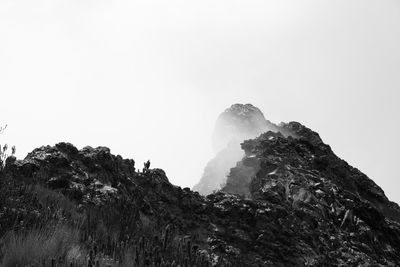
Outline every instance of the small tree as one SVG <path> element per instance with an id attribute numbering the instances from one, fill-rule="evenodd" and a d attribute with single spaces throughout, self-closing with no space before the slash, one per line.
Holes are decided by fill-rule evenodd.
<path id="1" fill-rule="evenodd" d="M 6 164 L 7 158 L 14 155 L 16 151 L 16 149 L 14 145 L 11 149 L 11 154 L 8 153 L 8 145 L 6 144 L 2 146 L 0 143 L 0 172 L 2 172 Z M 7 126 L 7 125 L 5 126 L 0 126 L 0 134 L 3 133 Z"/>

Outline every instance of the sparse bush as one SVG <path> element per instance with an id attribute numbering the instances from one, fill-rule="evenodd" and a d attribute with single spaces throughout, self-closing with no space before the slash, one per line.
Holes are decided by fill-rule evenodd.
<path id="1" fill-rule="evenodd" d="M 6 162 L 9 157 L 14 155 L 16 151 L 15 147 L 14 145 L 11 149 L 11 154 L 8 153 L 8 145 L 6 144 L 2 146 L 0 143 L 0 172 L 3 171 L 4 168 L 6 164 Z M 5 130 L 7 126 L 2 127 L 1 125 L 0 127 L 0 134 Z"/>

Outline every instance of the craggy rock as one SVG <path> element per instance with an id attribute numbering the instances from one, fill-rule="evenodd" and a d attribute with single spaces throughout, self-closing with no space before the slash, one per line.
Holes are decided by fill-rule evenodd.
<path id="1" fill-rule="evenodd" d="M 290 255 L 301 255 L 298 263 L 291 262 L 285 264 L 297 266 L 307 265 L 312 266 L 324 266 L 329 265 L 338 266 L 398 266 L 400 253 L 400 210 L 397 204 L 389 201 L 381 188 L 365 175 L 336 156 L 328 145 L 324 144 L 319 135 L 297 122 L 279 125 L 283 130 L 292 133 L 287 137 L 280 133 L 267 132 L 255 139 L 245 141 L 242 145 L 246 156 L 231 171 L 223 191 L 240 195 L 254 201 L 282 208 L 286 212 L 284 216 L 269 216 L 275 221 L 273 226 L 265 226 L 266 229 L 280 226 L 280 231 L 274 231 L 273 235 L 290 233 L 291 245 L 281 244 L 277 247 L 293 250 Z M 273 265 L 282 263 L 275 259 Z M 269 241 L 276 238 L 269 236 Z"/>
<path id="2" fill-rule="evenodd" d="M 12 193 L 13 198 L 3 198 L 0 194 L 0 235 L 4 233 L 9 225 L 16 226 L 15 221 L 20 221 L 21 227 L 41 216 L 43 205 L 39 195 L 28 199 L 29 191 L 16 191 L 15 183 L 40 185 L 56 192 L 60 192 L 77 205 L 75 212 L 53 215 L 64 220 L 73 220 L 81 210 L 92 208 L 98 210 L 108 218 L 113 229 L 118 229 L 120 239 L 126 238 L 137 225 L 153 223 L 172 226 L 184 235 L 195 236 L 201 241 L 199 249 L 208 254 L 213 266 L 309 266 L 400 266 L 400 209 L 397 204 L 389 201 L 380 187 L 362 173 L 337 157 L 317 134 L 299 123 L 279 124 L 279 132 L 268 131 L 257 138 L 242 143 L 244 158 L 231 169 L 226 184 L 222 190 L 204 197 L 188 188 L 182 188 L 172 185 L 162 169 L 150 169 L 140 173 L 135 167 L 135 162 L 112 154 L 106 147 L 76 149 L 73 145 L 65 143 L 35 149 L 23 160 L 10 160 L 1 176 L 2 189 Z"/>

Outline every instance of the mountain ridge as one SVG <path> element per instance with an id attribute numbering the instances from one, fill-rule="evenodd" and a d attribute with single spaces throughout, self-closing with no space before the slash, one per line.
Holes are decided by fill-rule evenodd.
<path id="1" fill-rule="evenodd" d="M 8 159 L 4 170 L 0 175 L 0 236 L 4 236 L 11 231 L 27 231 L 38 225 L 48 225 L 56 222 L 71 225 L 78 225 L 83 237 L 80 246 L 83 252 L 89 241 L 107 245 L 108 239 L 133 248 L 142 241 L 136 240 L 137 233 L 149 228 L 162 231 L 153 240 L 158 240 L 172 229 L 179 240 L 190 240 L 190 250 L 182 258 L 159 254 L 169 266 L 185 265 L 190 266 L 400 266 L 400 207 L 388 199 L 381 188 L 364 174 L 335 155 L 330 146 L 324 143 L 319 134 L 297 122 L 279 124 L 283 132 L 266 131 L 255 138 L 242 142 L 243 156 L 230 171 L 224 186 L 217 192 L 204 196 L 187 188 L 181 188 L 170 183 L 163 170 L 145 167 L 141 170 L 137 169 L 134 161 L 113 155 L 107 147 L 86 147 L 80 150 L 68 143 L 60 143 L 53 146 L 44 146 L 33 151 L 23 160 Z M 150 257 L 144 253 L 142 266 L 156 265 L 159 256 Z M 51 198 L 56 198 L 55 205 L 49 205 Z"/>

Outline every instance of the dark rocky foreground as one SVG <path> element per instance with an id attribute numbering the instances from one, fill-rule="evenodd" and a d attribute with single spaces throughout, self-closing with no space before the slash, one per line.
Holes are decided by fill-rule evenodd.
<path id="1" fill-rule="evenodd" d="M 41 225 L 63 222 L 68 225 L 76 225 L 86 237 L 81 240 L 100 243 L 110 239 L 127 244 L 136 242 L 133 233 L 149 225 L 163 234 L 164 229 L 174 229 L 176 236 L 188 239 L 194 244 L 193 253 L 202 254 L 208 262 L 202 266 L 400 266 L 400 209 L 398 205 L 389 201 L 380 187 L 358 170 L 350 166 L 334 154 L 328 145 L 324 144 L 318 134 L 298 123 L 294 122 L 278 126 L 285 134 L 278 132 L 266 132 L 257 138 L 241 143 L 246 156 L 231 171 L 223 190 L 204 197 L 195 192 L 172 185 L 161 169 L 151 169 L 138 172 L 133 161 L 112 155 L 106 147 L 76 149 L 73 145 L 65 143 L 35 149 L 23 160 L 9 159 L 1 178 L 0 213 L 0 235 L 3 236 L 10 231 L 27 231 Z M 190 259 L 186 259 L 187 266 L 201 266 Z M 148 260 L 148 266 L 162 266 Z"/>

